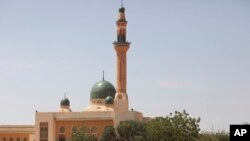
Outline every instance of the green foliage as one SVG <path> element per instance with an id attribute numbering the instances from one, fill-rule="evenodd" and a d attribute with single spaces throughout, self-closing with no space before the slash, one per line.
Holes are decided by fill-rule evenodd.
<path id="1" fill-rule="evenodd" d="M 229 141 L 229 134 L 226 132 L 222 131 L 222 132 L 213 133 L 205 132 L 201 133 L 200 138 L 196 141 Z"/>
<path id="2" fill-rule="evenodd" d="M 117 130 L 118 133 L 121 141 L 145 141 L 146 139 L 147 134 L 146 131 L 146 127 L 145 123 L 141 122 L 133 121 L 124 121 L 123 123 L 122 121 L 120 125 L 118 125 Z"/>
<path id="3" fill-rule="evenodd" d="M 196 118 L 190 117 L 188 113 L 185 110 L 181 112 L 175 111 L 175 113 L 174 114 L 170 113 L 170 115 L 166 117 L 159 117 L 152 120 L 146 123 L 142 122 L 134 121 L 124 121 L 119 124 L 115 130 L 113 127 L 106 127 L 100 139 L 100 141 L 216 141 L 218 140 L 199 140 L 199 133 L 200 129 L 199 126 L 200 118 Z M 218 141 L 227 141 L 222 139 L 224 137 L 220 137 Z M 200 137 L 206 138 L 205 134 L 204 136 Z M 81 140 L 76 140 L 79 141 Z"/>
<path id="4" fill-rule="evenodd" d="M 97 141 L 97 138 L 92 135 L 89 131 L 89 129 L 83 126 L 84 127 L 79 127 L 79 129 L 77 129 L 76 134 L 75 132 L 72 136 L 72 139 L 70 140 L 75 141 Z"/>
<path id="5" fill-rule="evenodd" d="M 116 133 L 115 128 L 111 126 L 109 126 L 105 127 L 105 128 L 102 135 L 100 139 L 100 141 L 116 141 Z"/>
<path id="6" fill-rule="evenodd" d="M 200 129 L 199 126 L 200 118 L 194 118 L 190 117 L 188 113 L 184 110 L 183 112 L 174 111 L 176 112 L 174 114 L 170 113 L 170 115 L 165 118 L 161 117 L 156 118 L 149 122 L 147 128 L 146 128 L 148 136 L 148 141 L 194 141 L 199 137 L 199 133 Z"/>

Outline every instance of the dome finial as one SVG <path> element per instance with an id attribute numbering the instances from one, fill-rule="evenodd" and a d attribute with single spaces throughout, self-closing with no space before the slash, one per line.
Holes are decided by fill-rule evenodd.
<path id="1" fill-rule="evenodd" d="M 66 92 L 64 92 L 64 99 L 66 99 Z"/>
<path id="2" fill-rule="evenodd" d="M 121 7 L 119 8 L 119 12 L 122 13 L 126 12 L 125 11 L 124 4 L 123 0 L 121 0 Z"/>
<path id="3" fill-rule="evenodd" d="M 123 7 L 123 0 L 121 0 L 121 7 Z"/>
<path id="4" fill-rule="evenodd" d="M 104 80 L 104 70 L 102 71 L 103 75 L 102 79 Z"/>

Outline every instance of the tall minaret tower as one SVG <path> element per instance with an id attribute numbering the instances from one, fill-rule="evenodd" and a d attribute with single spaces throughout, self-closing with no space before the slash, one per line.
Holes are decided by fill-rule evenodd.
<path id="1" fill-rule="evenodd" d="M 118 112 L 127 112 L 128 110 L 128 97 L 126 89 L 127 76 L 127 72 L 126 53 L 129 48 L 130 44 L 130 43 L 126 41 L 126 30 L 127 22 L 125 16 L 125 9 L 122 5 L 120 9 L 119 8 L 119 13 L 117 23 L 116 21 L 117 31 L 117 41 L 113 42 L 115 51 L 116 49 L 117 57 L 117 80 L 117 84 L 116 86 L 117 92 L 115 96 L 115 103 L 114 101 L 115 111 Z"/>

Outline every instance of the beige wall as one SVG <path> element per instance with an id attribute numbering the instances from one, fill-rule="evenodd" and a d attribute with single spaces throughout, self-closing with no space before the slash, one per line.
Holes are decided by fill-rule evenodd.
<path id="1" fill-rule="evenodd" d="M 132 120 L 139 121 L 143 121 L 143 114 L 141 112 L 135 111 L 129 111 L 125 112 L 116 112 L 115 115 L 114 123 L 114 127 L 117 127 L 120 123 L 122 121 Z"/>
<path id="2" fill-rule="evenodd" d="M 6 138 L 6 141 L 10 141 L 11 137 L 13 140 L 14 141 L 18 141 L 17 139 L 19 138 L 20 140 L 19 141 L 24 141 L 26 137 L 27 140 L 25 141 L 30 141 L 29 138 L 30 134 L 26 133 L 0 133 L 0 141 L 3 141 L 4 138 Z"/>
<path id="3" fill-rule="evenodd" d="M 1 125 L 0 128 L 0 141 L 4 141 L 2 140 L 6 139 L 6 141 L 11 141 L 12 138 L 12 141 L 34 141 L 34 137 L 33 139 L 34 133 L 34 126 L 30 125 Z"/>
<path id="4" fill-rule="evenodd" d="M 72 136 L 72 129 L 75 125 L 78 128 L 83 127 L 83 126 L 88 128 L 90 130 L 94 127 L 96 127 L 96 133 L 92 133 L 97 137 L 99 138 L 102 134 L 103 131 L 106 126 L 112 126 L 114 125 L 113 120 L 89 120 L 83 121 L 85 120 L 79 121 L 70 121 L 66 120 L 68 121 L 56 121 L 55 131 L 56 135 L 56 140 L 58 140 L 60 133 L 60 128 L 63 126 L 65 130 L 65 132 L 64 134 L 66 138 L 66 140 L 69 140 Z"/>
<path id="5" fill-rule="evenodd" d="M 65 131 L 65 135 L 67 140 L 71 138 L 72 132 L 72 127 L 75 126 L 79 126 L 83 125 L 91 129 L 94 125 L 97 129 L 96 137 L 97 136 L 98 137 L 102 135 L 103 129 L 107 126 L 114 126 L 114 120 L 113 122 L 114 112 L 112 111 L 99 111 L 97 112 L 47 112 L 37 112 L 36 115 L 36 121 L 35 130 L 36 136 L 35 134 L 36 141 L 39 141 L 40 137 L 40 123 L 48 123 L 48 141 L 57 141 L 59 137 L 59 128 L 64 125 Z"/>
<path id="6" fill-rule="evenodd" d="M 36 112 L 35 128 L 35 139 L 36 141 L 40 141 L 40 123 L 43 122 L 48 122 L 48 132 L 49 132 L 48 136 L 48 140 L 50 141 L 54 141 L 54 115 L 53 113 L 49 113 L 43 112 L 45 113 Z"/>

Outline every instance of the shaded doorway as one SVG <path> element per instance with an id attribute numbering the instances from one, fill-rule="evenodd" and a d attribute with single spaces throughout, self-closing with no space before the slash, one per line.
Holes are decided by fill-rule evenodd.
<path id="1" fill-rule="evenodd" d="M 66 141 L 65 136 L 66 135 L 59 135 L 59 141 Z"/>

